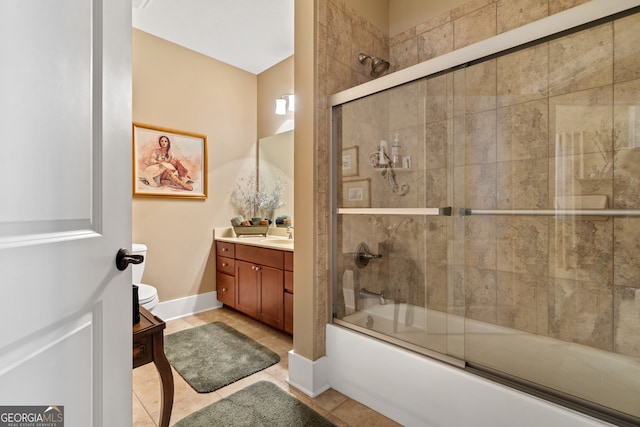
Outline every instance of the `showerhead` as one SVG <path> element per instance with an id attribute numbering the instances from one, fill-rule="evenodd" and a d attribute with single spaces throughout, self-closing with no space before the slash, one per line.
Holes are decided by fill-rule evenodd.
<path id="1" fill-rule="evenodd" d="M 378 77 L 388 70 L 390 66 L 389 62 L 378 57 L 362 53 L 359 53 L 358 59 L 361 64 L 364 64 L 367 59 L 371 59 L 371 67 L 370 76 L 376 78 L 374 77 Z"/>

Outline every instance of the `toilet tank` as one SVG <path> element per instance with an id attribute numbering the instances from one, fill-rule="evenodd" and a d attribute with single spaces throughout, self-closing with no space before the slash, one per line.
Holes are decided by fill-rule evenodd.
<path id="1" fill-rule="evenodd" d="M 141 283 L 145 265 L 146 261 L 147 247 L 146 245 L 137 243 L 132 243 L 132 254 L 137 255 L 142 255 L 144 258 L 143 262 L 139 264 L 131 264 L 132 270 L 132 283 L 137 284 Z"/>

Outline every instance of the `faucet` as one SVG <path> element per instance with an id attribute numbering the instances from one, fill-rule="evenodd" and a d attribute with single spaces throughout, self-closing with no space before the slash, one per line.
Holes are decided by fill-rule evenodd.
<path id="1" fill-rule="evenodd" d="M 360 297 L 369 298 L 373 297 L 374 298 L 378 298 L 379 300 L 380 305 L 385 305 L 387 304 L 387 300 L 384 295 L 384 292 L 377 293 L 375 292 L 370 291 L 364 288 L 361 288 L 359 292 Z"/>
<path id="2" fill-rule="evenodd" d="M 290 225 L 288 226 L 287 227 L 288 239 L 292 240 L 293 238 L 293 231 L 294 227 Z"/>

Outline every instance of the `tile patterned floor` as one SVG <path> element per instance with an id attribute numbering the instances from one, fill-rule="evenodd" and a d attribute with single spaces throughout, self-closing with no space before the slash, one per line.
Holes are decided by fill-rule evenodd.
<path id="1" fill-rule="evenodd" d="M 292 338 L 232 310 L 221 308 L 167 322 L 166 334 L 216 321 L 222 321 L 264 345 L 280 355 L 281 359 L 279 363 L 211 393 L 197 393 L 173 370 L 175 391 L 171 425 L 188 415 L 249 385 L 262 380 L 271 381 L 330 420 L 339 427 L 354 427 L 358 426 L 377 427 L 399 426 L 400 425 L 367 407 L 331 389 L 312 399 L 287 384 L 288 352 L 292 347 Z M 133 427 L 155 427 L 159 418 L 160 404 L 160 380 L 154 365 L 148 364 L 133 370 Z"/>

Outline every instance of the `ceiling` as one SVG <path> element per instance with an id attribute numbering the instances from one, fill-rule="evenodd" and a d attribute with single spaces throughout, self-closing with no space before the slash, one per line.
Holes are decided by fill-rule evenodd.
<path id="1" fill-rule="evenodd" d="M 293 55 L 294 39 L 294 0 L 132 0 L 133 8 L 133 27 L 254 74 L 258 74 L 287 58 Z"/>

